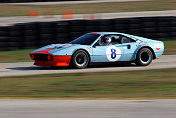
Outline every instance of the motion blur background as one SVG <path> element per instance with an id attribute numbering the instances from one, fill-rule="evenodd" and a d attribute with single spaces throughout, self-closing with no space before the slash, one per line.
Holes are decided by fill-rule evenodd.
<path id="1" fill-rule="evenodd" d="M 175 105 L 176 91 L 176 12 L 176 0 L 90 0 L 85 1 L 44 0 L 0 0 L 0 114 L 1 118 L 26 118 L 30 117 L 37 118 L 59 117 L 66 118 L 108 118 L 112 117 L 117 118 L 154 118 L 158 117 L 163 118 L 167 117 L 172 118 L 176 117 Z M 155 60 L 152 64 L 146 67 L 138 67 L 132 64 L 126 65 L 113 64 L 104 66 L 93 66 L 86 69 L 79 70 L 62 67 L 58 68 L 44 67 L 34 67 L 32 62 L 29 57 L 29 53 L 34 50 L 45 45 L 59 43 L 67 43 L 88 32 L 100 32 L 102 31 L 108 31 L 125 33 L 163 41 L 165 46 L 165 50 L 164 54 L 159 60 Z M 135 100 L 115 100 L 113 99 L 137 99 Z M 68 99 L 66 100 L 47 100 L 49 99 Z M 107 99 L 105 100 L 87 100 L 89 99 Z M 35 100 L 37 99 L 47 99 L 45 100 Z M 69 99 L 78 99 L 76 100 L 67 100 Z M 88 99 L 86 100 L 77 100 L 79 99 Z M 23 99 L 31 99 L 29 100 L 21 100 Z"/>
<path id="2" fill-rule="evenodd" d="M 176 50 L 176 0 L 170 0 L 107 0 L 73 1 L 65 1 L 53 0 L 54 2 L 39 0 L 1 0 L 0 7 L 0 54 L 1 74 L 6 72 L 19 73 L 26 71 L 27 72 L 36 70 L 45 72 L 47 70 L 54 70 L 51 68 L 39 68 L 30 67 L 32 64 L 28 55 L 31 51 L 48 44 L 57 43 L 66 43 L 88 32 L 96 32 L 107 31 L 127 33 L 157 40 L 161 40 L 165 43 L 164 62 L 162 59 L 160 62 L 154 63 L 152 67 L 156 65 L 162 67 L 161 63 L 172 69 L 128 72 L 129 74 L 125 74 L 121 72 L 116 73 L 78 74 L 68 74 L 28 76 L 24 76 L 24 78 L 14 77 L 12 82 L 11 77 L 2 77 L 0 84 L 1 89 L 0 92 L 0 96 L 35 96 L 48 97 L 46 96 L 63 97 L 73 96 L 96 97 L 106 96 L 115 97 L 175 97 L 176 86 L 174 84 L 176 77 L 174 65 Z M 166 64 L 169 58 L 171 63 Z M 21 67 L 21 65 L 25 65 L 29 67 Z M 41 78 L 45 79 L 44 84 Z M 10 66 L 6 68 L 5 64 Z M 103 77 L 105 79 L 96 79 Z M 142 77 L 139 76 L 141 72 Z"/>

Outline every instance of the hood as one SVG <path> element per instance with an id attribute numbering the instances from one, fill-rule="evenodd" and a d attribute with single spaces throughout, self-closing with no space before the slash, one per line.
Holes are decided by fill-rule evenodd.
<path id="1" fill-rule="evenodd" d="M 35 53 L 41 53 L 39 54 L 50 53 L 48 52 L 54 49 L 58 49 L 61 48 L 59 49 L 71 46 L 70 44 L 50 44 L 52 45 L 48 45 L 38 49 L 30 53 L 30 54 Z"/>
<path id="2" fill-rule="evenodd" d="M 70 47 L 72 47 L 78 45 L 80 44 L 64 44 L 60 45 L 62 44 L 58 44 L 53 48 L 56 49 L 64 49 Z"/>
<path id="3" fill-rule="evenodd" d="M 64 52 L 67 53 L 67 51 L 71 51 L 71 49 L 73 49 L 77 47 L 79 47 L 77 46 L 81 44 L 50 44 L 52 45 L 48 45 L 34 51 L 29 54 L 59 54 L 56 52 L 61 52 L 63 55 Z"/>

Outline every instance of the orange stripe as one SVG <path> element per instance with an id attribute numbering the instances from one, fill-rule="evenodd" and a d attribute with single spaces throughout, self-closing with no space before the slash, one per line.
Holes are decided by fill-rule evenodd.
<path id="1" fill-rule="evenodd" d="M 143 42 L 141 42 L 137 45 L 139 45 Z"/>

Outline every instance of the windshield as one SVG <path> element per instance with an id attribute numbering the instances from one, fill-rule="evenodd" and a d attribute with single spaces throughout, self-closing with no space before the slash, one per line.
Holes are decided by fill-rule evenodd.
<path id="1" fill-rule="evenodd" d="M 101 35 L 97 34 L 86 34 L 70 42 L 70 44 L 77 44 L 86 45 L 90 45 Z"/>

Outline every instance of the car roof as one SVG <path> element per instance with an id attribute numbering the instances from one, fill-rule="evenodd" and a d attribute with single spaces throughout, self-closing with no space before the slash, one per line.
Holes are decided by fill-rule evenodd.
<path id="1" fill-rule="evenodd" d="M 123 35 L 125 33 L 113 32 L 91 32 L 91 34 L 98 34 L 102 35 L 109 34 L 122 34 Z"/>

